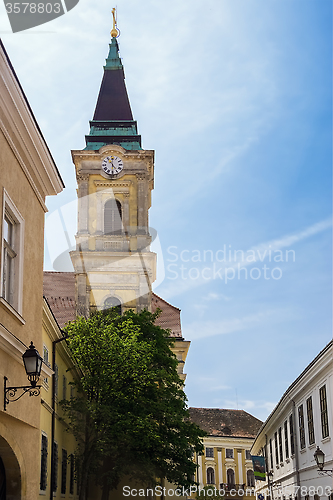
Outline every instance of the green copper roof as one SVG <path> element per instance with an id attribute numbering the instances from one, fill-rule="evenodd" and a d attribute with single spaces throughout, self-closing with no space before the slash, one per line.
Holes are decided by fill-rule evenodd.
<path id="1" fill-rule="evenodd" d="M 104 67 L 105 70 L 112 70 L 123 69 L 123 67 L 119 54 L 119 48 L 118 43 L 115 37 L 113 37 L 111 41 L 111 44 L 109 44 L 109 54 L 107 59 L 106 60 L 106 64 Z"/>
<path id="2" fill-rule="evenodd" d="M 100 121 L 94 120 L 90 122 L 90 134 L 86 136 L 86 150 L 99 150 L 102 146 L 110 144 L 117 144 L 128 150 L 137 150 L 141 149 L 141 137 L 137 132 L 137 125 L 136 121 L 130 120 L 108 120 Z"/>
<path id="3" fill-rule="evenodd" d="M 86 150 L 97 150 L 104 145 L 115 144 L 120 145 L 126 149 L 131 150 L 137 150 L 141 149 L 141 136 L 138 134 L 136 121 L 134 121 L 126 89 L 124 72 L 119 53 L 118 43 L 115 37 L 112 37 L 109 53 L 104 69 L 104 73 L 97 102 L 93 119 L 90 123 L 90 133 L 86 137 Z"/>

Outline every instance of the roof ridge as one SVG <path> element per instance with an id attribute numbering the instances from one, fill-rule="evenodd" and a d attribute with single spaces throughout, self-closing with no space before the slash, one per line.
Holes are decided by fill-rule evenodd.
<path id="1" fill-rule="evenodd" d="M 168 302 L 164 299 L 158 295 L 156 293 L 152 292 L 152 295 L 158 298 L 168 305 L 180 311 L 181 311 L 181 309 L 175 306 Z"/>

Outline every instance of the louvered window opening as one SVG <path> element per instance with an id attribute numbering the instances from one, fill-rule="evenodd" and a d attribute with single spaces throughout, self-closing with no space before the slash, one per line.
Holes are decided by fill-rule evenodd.
<path id="1" fill-rule="evenodd" d="M 57 491 L 58 473 L 58 444 L 54 442 L 53 445 L 53 463 L 51 483 L 52 487 L 52 491 L 55 492 Z"/>
<path id="2" fill-rule="evenodd" d="M 70 456 L 70 477 L 69 488 L 69 492 L 72 496 L 74 493 L 74 470 L 75 472 L 74 465 L 75 465 L 74 460 L 74 456 L 72 453 Z"/>
<path id="3" fill-rule="evenodd" d="M 46 436 L 42 434 L 41 447 L 41 461 L 40 482 L 40 490 L 45 491 L 47 486 L 47 467 L 48 445 L 48 440 Z"/>
<path id="4" fill-rule="evenodd" d="M 122 210 L 121 203 L 117 200 L 113 199 L 109 199 L 105 204 L 104 209 L 104 235 L 118 234 L 122 234 Z"/>
<path id="5" fill-rule="evenodd" d="M 65 494 L 66 493 L 66 489 L 67 471 L 67 451 L 63 449 L 62 450 L 62 455 L 61 474 L 61 494 Z"/>

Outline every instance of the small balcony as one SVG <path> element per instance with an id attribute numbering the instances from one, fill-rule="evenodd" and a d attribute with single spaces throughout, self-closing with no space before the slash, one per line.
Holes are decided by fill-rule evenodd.
<path id="1" fill-rule="evenodd" d="M 227 493 L 225 494 L 236 491 L 237 493 L 240 489 L 241 490 L 245 491 L 246 489 L 247 488 L 245 483 L 241 484 L 223 483 L 221 483 L 220 486 L 220 490 L 223 490 Z M 248 487 L 249 489 L 252 487 Z"/>

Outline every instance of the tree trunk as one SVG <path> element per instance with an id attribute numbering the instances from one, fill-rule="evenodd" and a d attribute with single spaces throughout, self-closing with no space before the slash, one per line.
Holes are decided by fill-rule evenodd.
<path id="1" fill-rule="evenodd" d="M 102 492 L 101 500 L 109 500 L 109 497 L 110 487 L 108 483 L 107 478 L 106 478 L 103 485 Z"/>

